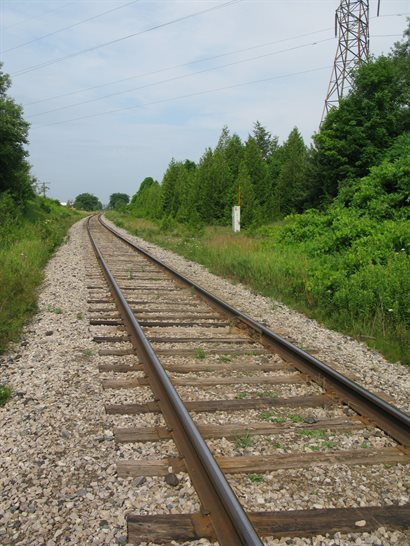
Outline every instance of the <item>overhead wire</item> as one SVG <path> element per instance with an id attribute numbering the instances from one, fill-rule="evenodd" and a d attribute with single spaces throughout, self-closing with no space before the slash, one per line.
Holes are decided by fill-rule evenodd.
<path id="1" fill-rule="evenodd" d="M 183 16 L 177 18 L 166 22 L 158 24 L 140 31 L 117 38 L 67 55 L 27 67 L 11 74 L 13 78 L 20 76 L 39 69 L 43 68 L 86 53 L 124 41 L 137 36 L 187 20 L 209 12 L 217 10 L 240 2 L 243 0 L 228 0 L 230 1 Z"/>
<path id="2" fill-rule="evenodd" d="M 266 78 L 248 81 L 221 87 L 201 91 L 164 99 L 161 99 L 136 105 L 95 113 L 64 120 L 49 123 L 40 125 L 35 125 L 31 126 L 32 129 L 36 129 L 78 121 L 131 110 L 148 106 L 199 96 L 207 94 L 231 89 L 259 83 L 263 83 L 279 79 L 325 70 L 328 70 L 332 67 L 328 65 L 327 66 L 290 73 L 281 75 L 277 75 Z"/>
<path id="3" fill-rule="evenodd" d="M 274 45 L 288 41 L 297 39 L 333 30 L 333 26 L 328 28 L 298 35 L 292 37 L 263 43 L 248 47 L 230 51 L 223 53 L 190 61 L 151 71 L 134 75 L 81 89 L 44 98 L 26 103 L 25 106 L 28 106 L 52 100 L 58 99 L 92 90 L 97 89 L 135 79 L 155 75 L 167 71 L 179 68 L 183 68 L 191 65 L 209 61 L 235 54 L 247 52 L 252 50 Z"/>
<path id="4" fill-rule="evenodd" d="M 136 3 L 141 0 L 134 0 L 129 2 L 87 18 L 67 26 L 61 28 L 54 31 L 28 41 L 13 47 L 3 50 L 3 54 L 24 47 L 37 41 L 41 40 L 59 33 L 76 27 L 96 19 L 108 14 L 119 10 Z"/>
<path id="5" fill-rule="evenodd" d="M 78 106 L 95 102 L 120 95 L 150 87 L 154 87 L 158 85 L 199 75 L 216 70 L 254 61 L 271 56 L 300 49 L 305 47 L 317 45 L 329 41 L 333 40 L 333 38 L 327 38 L 316 42 L 312 42 L 281 50 L 271 52 L 241 60 L 235 61 L 214 67 L 210 67 L 193 73 L 176 76 L 155 82 L 150 83 L 130 89 L 119 91 L 91 99 L 89 99 L 68 105 L 62 106 L 33 114 L 28 114 L 28 118 L 32 118 Z"/>
<path id="6" fill-rule="evenodd" d="M 182 68 L 193 64 L 197 64 L 237 53 L 241 53 L 264 47 L 281 43 L 291 40 L 295 40 L 299 38 L 305 37 L 333 30 L 333 27 L 328 27 L 323 29 L 301 34 L 288 38 L 267 42 L 253 46 L 232 51 L 179 64 L 168 67 L 162 68 L 152 71 L 138 74 L 114 80 L 104 83 L 87 87 L 64 93 L 47 97 L 26 103 L 25 106 L 30 106 L 36 104 L 66 97 L 92 90 L 97 89 L 138 78 L 141 78 L 157 74 L 177 68 Z M 378 18 L 385 17 L 402 16 L 409 15 L 406 13 L 402 13 L 398 14 L 390 14 L 382 15 Z M 401 36 L 399 35 L 374 35 L 374 37 Z M 371 18 L 377 18 L 376 16 Z"/>

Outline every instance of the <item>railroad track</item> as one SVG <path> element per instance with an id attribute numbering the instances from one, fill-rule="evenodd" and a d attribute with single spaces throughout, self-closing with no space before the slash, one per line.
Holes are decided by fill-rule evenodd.
<path id="1" fill-rule="evenodd" d="M 102 380 L 104 389 L 128 393 L 122 402 L 105 405 L 107 414 L 114 416 L 150 414 L 162 416 L 160 425 L 114 428 L 115 440 L 120 444 L 174 441 L 176 454 L 152 460 L 121 459 L 116 463 L 119 477 L 163 476 L 172 481 L 176 474 L 187 472 L 199 498 L 201 509 L 194 513 L 172 514 L 127 514 L 128 539 L 131 543 L 185 541 L 206 538 L 223 546 L 264 544 L 261 537 L 311 536 L 325 533 L 370 531 L 380 527 L 402 530 L 409 528 L 410 504 L 397 503 L 374 506 L 331 508 L 317 507 L 299 510 L 270 510 L 270 490 L 277 490 L 275 475 L 285 480 L 287 472 L 298 471 L 306 474 L 307 481 L 317 468 L 342 466 L 347 470 L 356 468 L 363 473 L 363 483 L 366 487 L 366 469 L 393 466 L 405 469 L 410 462 L 410 420 L 409 416 L 225 303 L 157 260 L 106 225 L 101 217 L 94 216 L 87 221 L 90 239 L 100 267 L 89 272 L 90 323 L 95 329 L 94 340 L 100 348 Z M 261 483 L 262 494 L 252 491 Z M 365 440 L 357 446 L 357 438 Z"/>

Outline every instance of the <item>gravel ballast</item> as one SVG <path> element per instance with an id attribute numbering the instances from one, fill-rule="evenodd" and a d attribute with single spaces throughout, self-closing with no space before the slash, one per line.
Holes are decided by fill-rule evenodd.
<path id="1" fill-rule="evenodd" d="M 122 361 L 132 363 L 135 357 L 98 357 L 98 350 L 107 347 L 91 341 L 98 329 L 89 326 L 87 275 L 94 266 L 94 260 L 82 220 L 71 228 L 68 240 L 56 253 L 48 265 L 39 298 L 39 312 L 25 330 L 22 343 L 12 347 L 10 353 L 0 356 L 0 383 L 7 383 L 13 388 L 13 397 L 0 412 L 2 439 L 0 449 L 0 545 L 107 545 L 126 544 L 125 514 L 131 510 L 137 513 L 180 513 L 200 510 L 198 499 L 186 474 L 178 474 L 176 487 L 159 477 L 121 479 L 116 476 L 115 461 L 122 457 L 140 459 L 161 458 L 175 453 L 174 442 L 152 443 L 116 446 L 112 434 L 113 426 L 151 426 L 164 424 L 161 415 L 105 416 L 104 404 L 130 400 L 128 392 L 102 391 L 101 379 L 113 376 L 98 373 L 98 365 Z M 272 301 L 254 294 L 241 285 L 234 285 L 209 273 L 206 269 L 161 248 L 129 236 L 155 255 L 235 306 L 304 346 L 312 347 L 318 357 L 357 377 L 366 385 L 393 398 L 398 406 L 409 408 L 410 374 L 404 367 L 387 363 L 379 354 L 345 336 L 327 329 L 278 303 L 272 310 Z M 315 492 L 303 493 L 303 483 L 314 477 L 311 469 L 306 477 L 299 471 L 283 472 L 277 488 L 278 473 L 267 474 L 263 484 L 251 484 L 246 476 L 236 475 L 229 479 L 241 498 L 249 490 L 249 500 L 268 495 L 270 502 L 246 507 L 252 510 L 305 508 L 313 501 L 320 505 L 320 491 L 324 491 L 324 504 L 331 506 L 353 506 L 365 501 L 382 502 L 408 502 L 403 468 L 367 468 L 364 475 L 372 486 L 358 495 L 355 485 L 364 477 L 360 467 L 338 472 L 336 466 L 320 470 Z M 337 534 L 333 537 L 266 539 L 266 545 L 324 546 L 379 545 L 410 546 L 409 534 L 380 529 L 373 533 Z M 153 398 L 144 386 L 133 393 L 141 401 Z M 343 498 L 331 498 L 333 486 L 337 491 L 337 483 L 343 488 Z M 226 441 L 225 450 L 235 452 L 234 443 Z M 374 487 L 379 477 L 385 495 Z M 198 421 L 209 422 L 204 413 L 196 415 Z M 106 290 L 95 291 L 96 298 L 106 294 Z M 238 422 L 242 416 L 240 411 L 232 419 Z M 206 539 L 190 545 L 210 544 Z M 210 420 L 218 419 L 218 414 L 213 414 Z"/>

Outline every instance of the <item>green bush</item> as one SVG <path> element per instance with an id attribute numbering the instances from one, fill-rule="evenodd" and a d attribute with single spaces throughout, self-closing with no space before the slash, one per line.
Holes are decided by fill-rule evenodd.
<path id="1" fill-rule="evenodd" d="M 24 324 L 37 309 L 37 289 L 43 278 L 43 269 L 52 253 L 62 241 L 70 225 L 81 217 L 79 213 L 66 209 L 52 200 L 39 197 L 25 204 L 24 209 L 17 205 L 7 193 L 1 193 L 0 198 L 0 216 L 2 220 L 0 227 L 0 352 L 4 351 L 9 342 L 17 338 Z"/>

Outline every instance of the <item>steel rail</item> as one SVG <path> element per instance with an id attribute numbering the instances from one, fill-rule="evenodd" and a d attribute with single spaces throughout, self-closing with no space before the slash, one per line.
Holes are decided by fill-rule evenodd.
<path id="1" fill-rule="evenodd" d="M 185 461 L 191 479 L 201 501 L 204 513 L 208 515 L 219 543 L 223 546 L 264 546 L 261 540 L 202 437 L 151 346 L 122 293 L 99 249 L 90 231 L 90 217 L 87 222 L 87 230 L 95 254 L 124 321 L 128 332 L 150 382 L 152 389 L 176 444 Z"/>
<path id="2" fill-rule="evenodd" d="M 354 409 L 360 414 L 371 419 L 376 425 L 405 447 L 410 447 L 410 416 L 365 388 L 291 343 L 266 327 L 222 300 L 186 277 L 145 250 L 139 247 L 104 222 L 100 213 L 97 220 L 111 233 L 152 262 L 192 289 L 205 300 L 225 315 L 248 327 L 263 345 L 272 349 L 280 355 L 285 361 L 289 361 L 300 371 L 306 374 L 316 382 L 333 392 L 346 404 Z"/>

